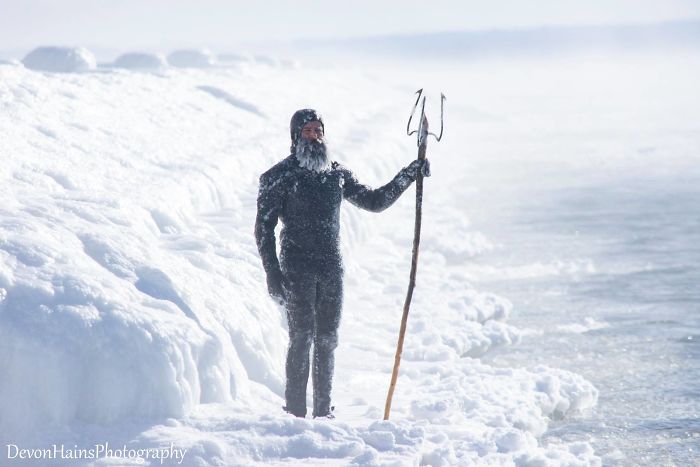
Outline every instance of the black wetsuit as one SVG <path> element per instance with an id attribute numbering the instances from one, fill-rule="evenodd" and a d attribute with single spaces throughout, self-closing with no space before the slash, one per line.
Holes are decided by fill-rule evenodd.
<path id="1" fill-rule="evenodd" d="M 312 373 L 314 396 L 313 416 L 324 416 L 330 413 L 330 396 L 334 363 L 333 353 L 337 345 L 337 332 L 340 321 L 343 297 L 343 269 L 339 241 L 340 204 L 343 198 L 362 209 L 379 212 L 393 204 L 415 179 L 419 166 L 413 164 L 401 170 L 391 182 L 376 190 L 360 184 L 351 171 L 334 161 L 326 171 L 318 172 L 301 167 L 295 156 L 291 155 L 263 174 L 260 179 L 255 235 L 258 248 L 269 283 L 272 278 L 278 277 L 282 279 L 289 331 L 289 345 L 286 364 L 286 411 L 301 417 L 306 415 L 306 390 L 309 373 L 309 355 L 312 341 L 314 345 L 314 353 Z M 275 227 L 279 219 L 283 224 L 280 237 L 280 259 L 276 255 Z"/>

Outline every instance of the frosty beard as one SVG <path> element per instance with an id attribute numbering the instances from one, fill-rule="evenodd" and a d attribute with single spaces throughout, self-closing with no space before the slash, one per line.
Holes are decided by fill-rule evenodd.
<path id="1" fill-rule="evenodd" d="M 317 172 L 321 172 L 329 168 L 328 151 L 325 140 L 308 140 L 301 138 L 296 142 L 294 153 L 301 167 Z"/>

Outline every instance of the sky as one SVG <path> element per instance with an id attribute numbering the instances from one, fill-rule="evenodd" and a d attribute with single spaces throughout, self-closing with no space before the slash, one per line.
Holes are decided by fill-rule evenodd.
<path id="1" fill-rule="evenodd" d="M 21 50 L 43 45 L 83 46 L 95 48 L 137 48 L 145 50 L 164 49 L 181 46 L 220 48 L 263 41 L 288 41 L 296 39 L 316 39 L 453 31 L 519 28 L 561 25 L 637 23 L 700 19 L 700 2 L 696 0 L 527 0 L 434 0 L 430 2 L 411 0 L 369 0 L 339 1 L 297 0 L 293 1 L 183 0 L 0 0 L 0 50 Z"/>

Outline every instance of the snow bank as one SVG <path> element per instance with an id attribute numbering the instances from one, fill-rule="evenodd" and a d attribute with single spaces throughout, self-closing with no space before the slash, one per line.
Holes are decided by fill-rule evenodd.
<path id="1" fill-rule="evenodd" d="M 122 55 L 115 60 L 112 66 L 117 68 L 134 69 L 159 69 L 168 66 L 165 57 L 159 54 L 141 53 L 128 53 Z"/>
<path id="2" fill-rule="evenodd" d="M 83 80 L 32 74 L 21 68 L 4 68 L 0 88 L 4 148 L 11 154 L 2 172 L 3 223 L 0 227 L 0 356 L 0 367 L 6 378 L 0 379 L 0 432 L 5 436 L 29 435 L 39 426 L 59 427 L 78 421 L 107 424 L 134 418 L 181 417 L 197 403 L 245 400 L 252 381 L 279 395 L 282 387 L 281 366 L 284 356 L 284 334 L 277 309 L 267 302 L 252 239 L 244 247 L 226 241 L 197 217 L 197 211 L 220 209 L 229 173 L 238 173 L 252 183 L 259 166 L 233 158 L 206 176 L 188 176 L 204 140 L 216 145 L 210 133 L 211 125 L 185 109 L 202 101 L 202 95 L 191 82 L 180 94 L 152 92 L 162 78 L 151 75 L 87 75 Z M 185 120 L 194 132 L 161 140 L 162 124 L 176 129 Z M 231 108 L 236 116 L 227 123 L 241 125 L 246 115 Z M 95 113 L 95 99 L 104 99 L 108 105 Z M 207 105 L 213 114 L 225 113 L 212 102 Z M 152 111 L 163 115 L 151 121 Z M 246 200 L 250 212 L 254 198 Z M 75 104 L 78 111 L 64 111 Z"/>
<path id="3" fill-rule="evenodd" d="M 470 359 L 448 364 L 425 363 L 415 375 L 402 375 L 399 380 L 411 379 L 413 387 L 403 389 L 395 401 L 391 421 L 375 421 L 381 416 L 370 412 L 352 423 L 346 422 L 348 407 L 341 408 L 340 418 L 331 422 L 256 414 L 217 405 L 198 407 L 190 416 L 186 424 L 196 428 L 183 437 L 179 426 L 159 426 L 142 435 L 144 439 L 156 435 L 163 439 L 179 439 L 178 443 L 190 452 L 190 461 L 208 465 L 269 465 L 284 459 L 291 464 L 309 463 L 313 465 L 422 465 L 445 466 L 459 465 L 580 466 L 601 465 L 588 443 L 579 443 L 539 446 L 537 439 L 546 429 L 548 417 L 561 417 L 589 407 L 596 402 L 597 390 L 577 375 L 544 367 L 531 370 L 495 369 Z M 217 433 L 204 428 L 212 424 L 218 427 Z M 420 390 L 425 384 L 431 388 L 430 394 Z"/>
<path id="4" fill-rule="evenodd" d="M 90 70 L 96 68 L 96 60 L 94 55 L 88 50 L 84 48 L 54 47 L 39 47 L 27 54 L 22 61 L 25 67 L 37 71 L 60 72 L 80 72 Z"/>
<path id="5" fill-rule="evenodd" d="M 167 62 L 173 66 L 183 68 L 207 68 L 213 66 L 215 63 L 215 56 L 209 51 L 205 49 L 180 50 L 170 53 L 167 57 Z"/>
<path id="6" fill-rule="evenodd" d="M 161 76 L 146 73 L 62 75 L 37 74 L 20 67 L 0 68 L 0 138 L 6 158 L 0 173 L 0 349 L 0 441 L 35 444 L 48 439 L 74 444 L 108 440 L 136 447 L 158 447 L 172 442 L 188 450 L 187 465 L 234 465 L 335 462 L 346 465 L 464 464 L 519 465 L 596 465 L 596 458 L 588 445 L 539 446 L 538 439 L 551 417 L 563 417 L 594 405 L 598 393 L 581 377 L 551 368 L 495 369 L 474 359 L 494 347 L 518 342 L 520 331 L 507 323 L 512 304 L 495 294 L 474 289 L 462 262 L 492 248 L 487 238 L 463 222 L 447 220 L 463 217 L 456 206 L 429 207 L 450 197 L 431 185 L 436 195 L 426 199 L 426 213 L 442 211 L 446 217 L 435 220 L 426 214 L 426 232 L 436 229 L 447 238 L 428 241 L 424 250 L 391 422 L 379 422 L 392 364 L 412 240 L 412 196 L 406 196 L 379 217 L 344 205 L 342 232 L 346 263 L 346 297 L 334 391 L 338 417 L 334 422 L 291 419 L 281 411 L 286 337 L 283 312 L 268 299 L 253 236 L 258 176 L 288 151 L 288 115 L 309 102 L 286 94 L 285 89 L 317 89 L 316 105 L 325 110 L 332 146 L 352 151 L 336 155 L 369 184 L 388 179 L 414 156 L 415 144 L 400 135 L 373 140 L 357 136 L 370 133 L 393 134 L 388 128 L 403 127 L 403 92 L 359 73 L 279 68 L 251 62 L 245 75 L 226 68 L 177 71 Z M 371 104 L 359 112 L 352 105 L 360 91 Z M 94 465 L 119 462 L 103 459 Z"/>
<path id="7" fill-rule="evenodd" d="M 246 54 L 230 53 L 225 53 L 223 54 L 219 54 L 217 57 L 218 60 L 223 63 L 249 63 L 252 61 L 252 57 Z"/>
<path id="8" fill-rule="evenodd" d="M 262 54 L 258 54 L 253 57 L 256 62 L 262 64 L 274 67 L 278 66 L 279 62 L 277 59 L 271 56 Z"/>

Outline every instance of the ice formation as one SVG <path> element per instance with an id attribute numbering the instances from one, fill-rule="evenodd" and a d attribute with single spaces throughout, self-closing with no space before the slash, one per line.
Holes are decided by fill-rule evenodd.
<path id="1" fill-rule="evenodd" d="M 391 421 L 380 421 L 403 297 L 412 235 L 412 199 L 407 195 L 379 216 L 343 206 L 342 246 L 346 262 L 346 295 L 334 391 L 338 418 L 333 422 L 295 419 L 281 412 L 286 338 L 282 313 L 267 297 L 253 234 L 258 175 L 288 154 L 288 116 L 307 101 L 288 89 L 312 89 L 317 106 L 326 110 L 329 139 L 341 161 L 354 168 L 360 180 L 375 185 L 414 158 L 415 144 L 393 128 L 403 126 L 405 92 L 362 73 L 279 68 L 253 64 L 244 76 L 229 69 L 174 71 L 165 75 L 123 72 L 45 75 L 14 66 L 0 67 L 0 134 L 5 160 L 0 172 L 3 203 L 0 227 L 0 439 L 3 444 L 122 442 L 134 448 L 158 447 L 172 442 L 187 451 L 186 465 L 235 465 L 334 462 L 347 465 L 471 465 L 596 465 L 598 459 L 586 443 L 542 446 L 538 441 L 551 417 L 564 417 L 596 404 L 597 390 L 580 376 L 544 366 L 527 369 L 494 368 L 477 360 L 489 349 L 518 342 L 520 331 L 508 324 L 509 300 L 475 288 L 462 262 L 492 247 L 486 237 L 455 219 L 465 215 L 461 206 L 446 204 L 456 185 L 440 187 L 441 165 L 435 163 L 424 210 L 445 215 L 425 229 L 443 237 L 425 242 L 404 359 Z M 64 71 L 89 68 L 94 61 L 85 53 L 42 51 L 24 61 Z M 211 63 L 207 55 L 189 53 L 169 56 L 170 64 L 199 67 Z M 255 105 L 256 113 L 239 105 L 224 105 L 211 90 L 225 89 Z M 358 93 L 371 104 L 360 115 L 354 105 Z M 443 165 L 452 157 L 447 145 Z M 369 141 L 363 134 L 382 135 Z"/>
<path id="2" fill-rule="evenodd" d="M 78 72 L 90 70 L 96 68 L 96 60 L 94 55 L 88 50 L 84 48 L 56 47 L 39 47 L 27 54 L 22 61 L 25 67 L 36 71 L 59 72 Z"/>
<path id="3" fill-rule="evenodd" d="M 163 56 L 159 54 L 155 54 L 138 52 L 134 52 L 121 55 L 116 59 L 112 65 L 117 68 L 134 69 L 159 69 L 167 66 L 167 62 Z"/>
<path id="4" fill-rule="evenodd" d="M 215 57 L 209 50 L 203 49 L 188 49 L 186 50 L 178 50 L 171 53 L 167 57 L 168 63 L 173 66 L 183 68 L 207 68 L 213 66 L 215 63 Z"/>

